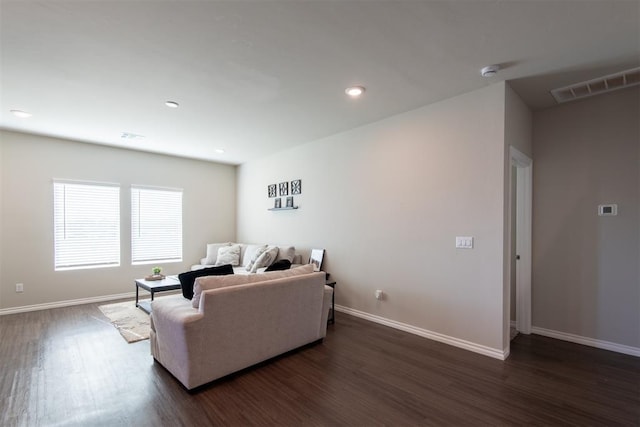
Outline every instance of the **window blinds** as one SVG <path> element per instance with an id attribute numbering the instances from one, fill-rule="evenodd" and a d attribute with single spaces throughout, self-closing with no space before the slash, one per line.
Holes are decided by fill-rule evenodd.
<path id="1" fill-rule="evenodd" d="M 182 262 L 182 190 L 175 190 L 155 189 L 140 187 L 131 187 L 131 226 L 132 264 L 140 264 L 166 262 Z"/>
<path id="2" fill-rule="evenodd" d="M 115 266 L 120 266 L 120 191 L 119 186 L 110 184 L 91 184 L 54 181 L 54 266 L 55 270 L 61 270 Z"/>

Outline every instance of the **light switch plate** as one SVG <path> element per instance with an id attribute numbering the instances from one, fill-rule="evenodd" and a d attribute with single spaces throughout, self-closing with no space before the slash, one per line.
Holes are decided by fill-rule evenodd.
<path id="1" fill-rule="evenodd" d="M 457 236 L 456 239 L 456 248 L 465 249 L 472 249 L 473 247 L 473 242 L 474 238 L 470 236 Z"/>

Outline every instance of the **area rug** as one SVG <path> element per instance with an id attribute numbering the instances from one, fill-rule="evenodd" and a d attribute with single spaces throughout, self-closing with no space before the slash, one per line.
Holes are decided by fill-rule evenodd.
<path id="1" fill-rule="evenodd" d="M 100 311 L 105 315 L 118 330 L 125 340 L 129 343 L 149 339 L 150 333 L 150 316 L 140 309 L 135 306 L 135 302 L 131 301 L 104 305 L 99 306 Z"/>

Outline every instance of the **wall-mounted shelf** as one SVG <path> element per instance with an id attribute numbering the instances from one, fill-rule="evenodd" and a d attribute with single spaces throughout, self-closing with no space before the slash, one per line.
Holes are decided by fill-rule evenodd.
<path id="1" fill-rule="evenodd" d="M 295 207 L 290 207 L 274 208 L 270 208 L 267 210 L 271 211 L 275 211 L 290 210 L 298 209 L 298 206 L 293 206 Z"/>

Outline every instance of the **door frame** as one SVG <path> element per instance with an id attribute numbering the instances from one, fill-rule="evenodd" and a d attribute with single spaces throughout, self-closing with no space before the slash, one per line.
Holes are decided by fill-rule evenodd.
<path id="1" fill-rule="evenodd" d="M 521 334 L 531 334 L 531 296 L 532 292 L 531 285 L 532 261 L 532 159 L 510 145 L 510 164 L 516 167 L 516 253 L 520 257 L 516 262 L 516 328 Z"/>

